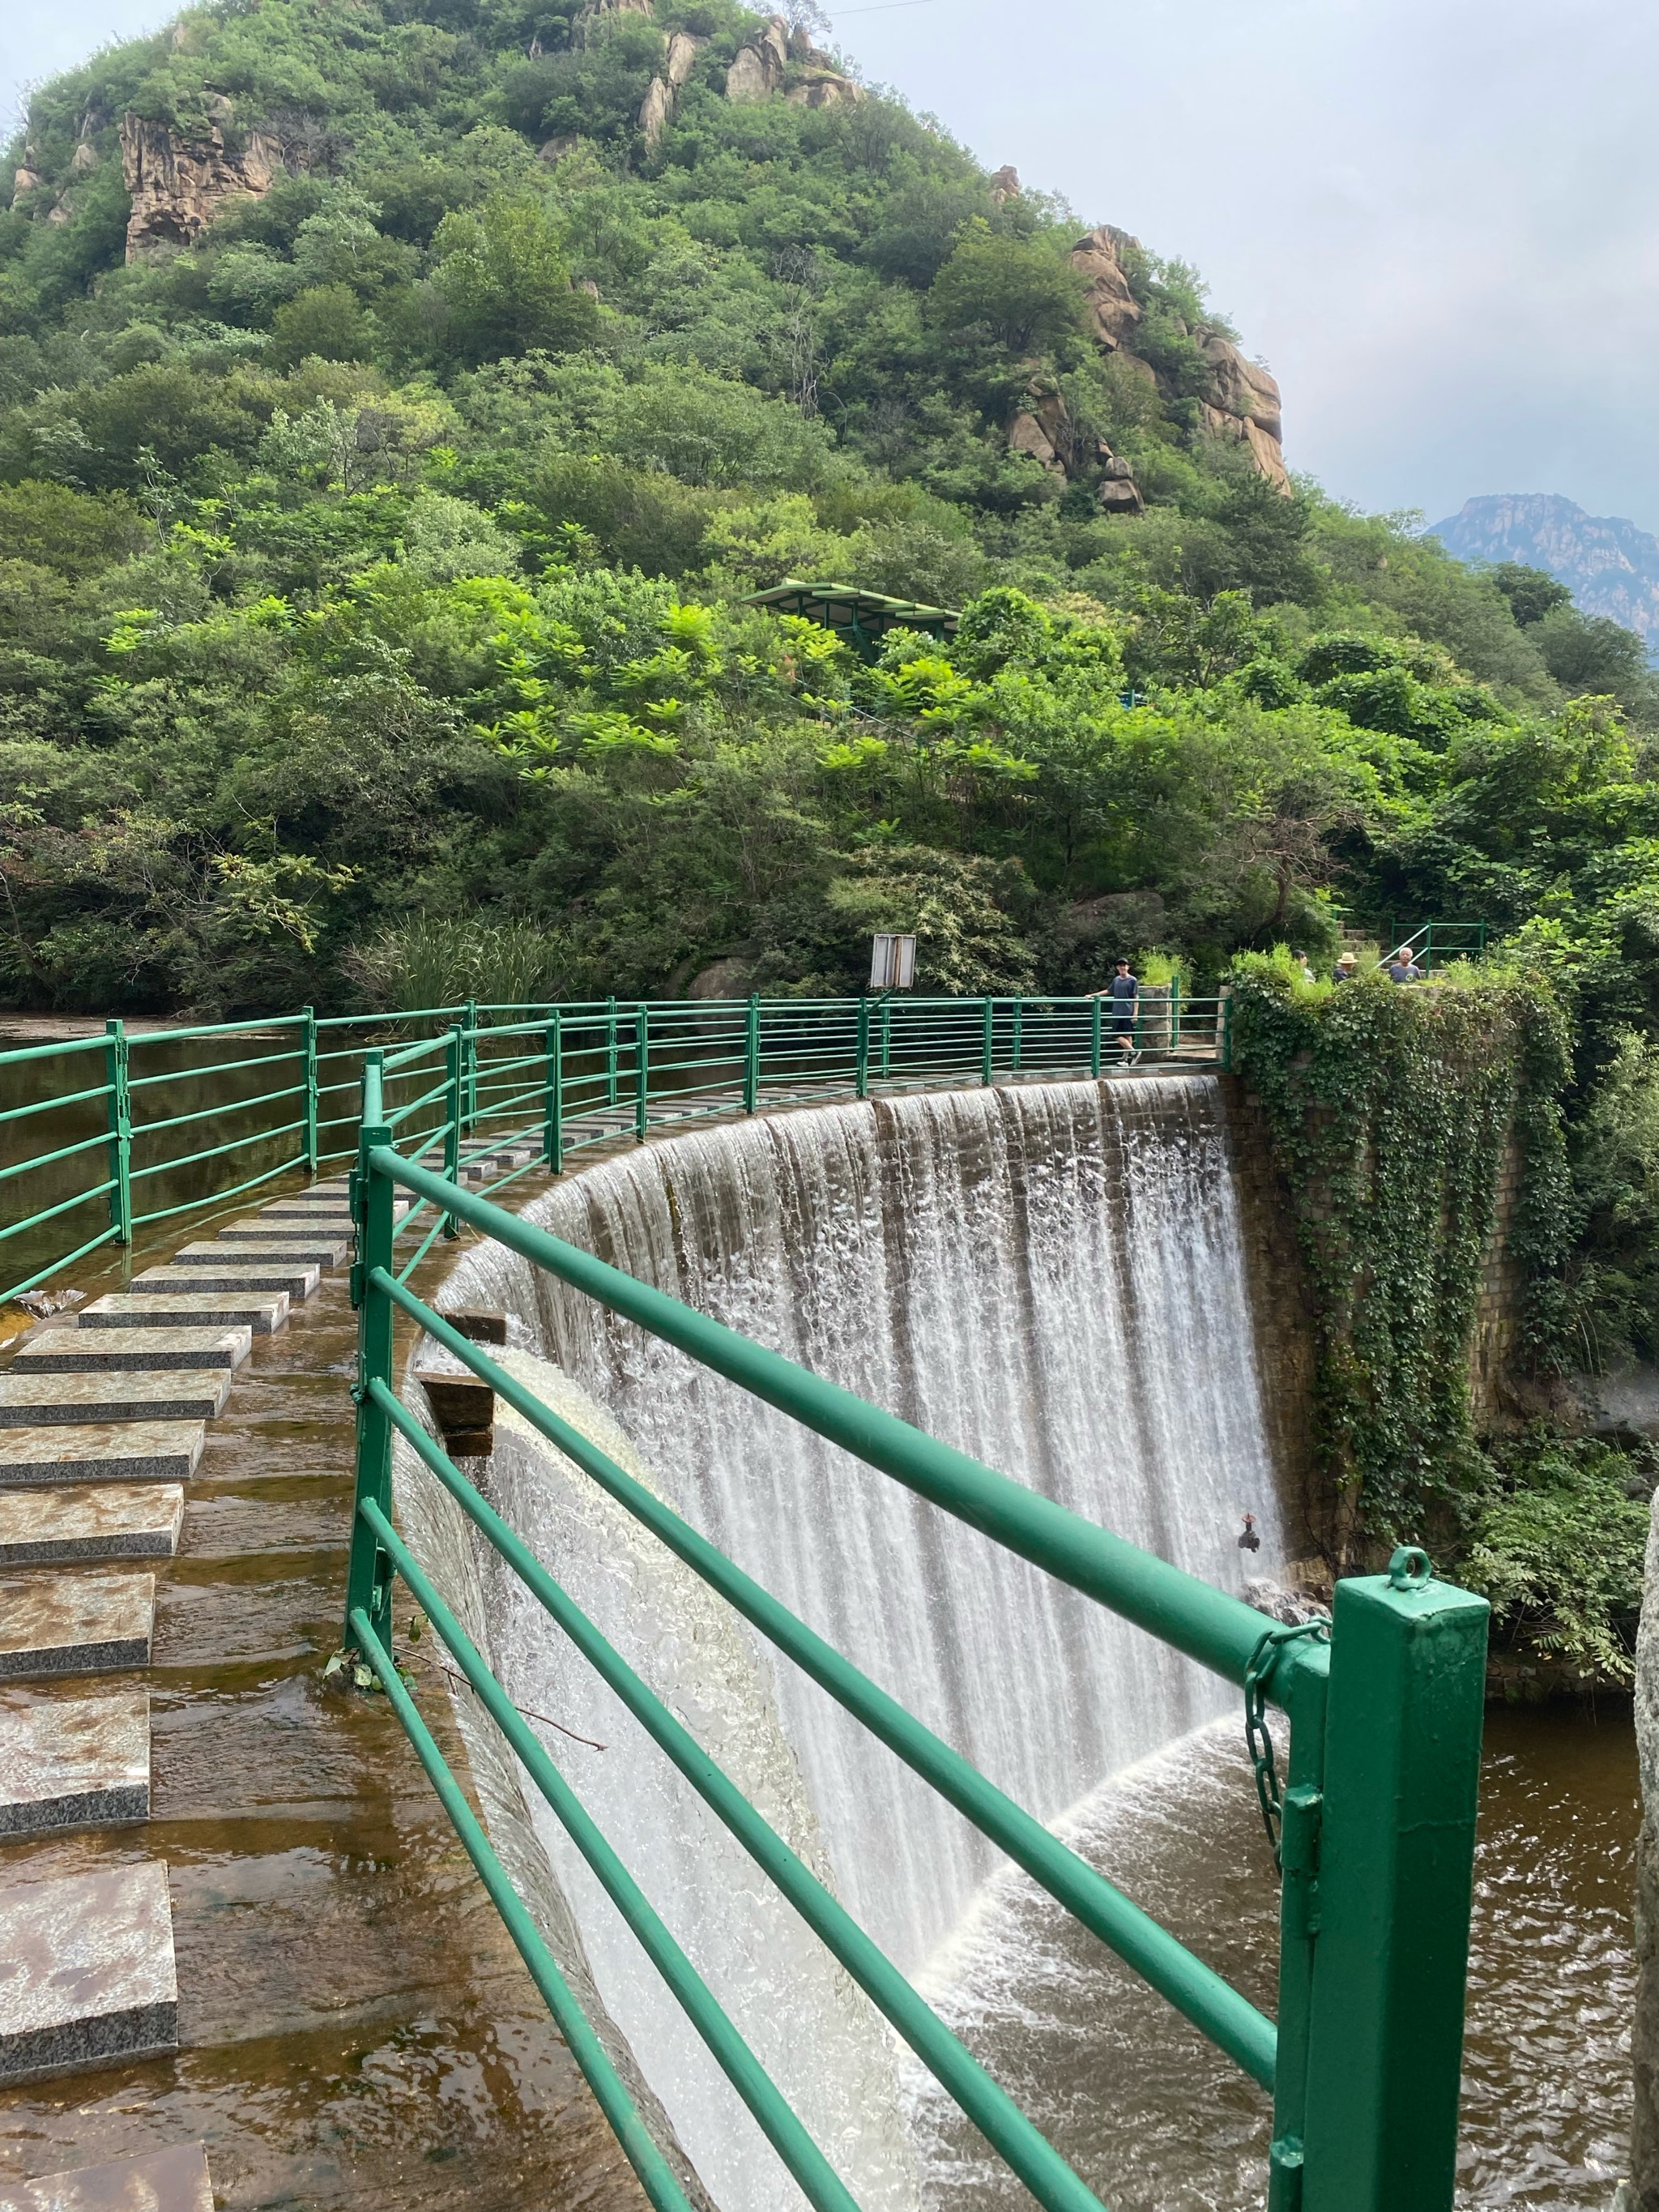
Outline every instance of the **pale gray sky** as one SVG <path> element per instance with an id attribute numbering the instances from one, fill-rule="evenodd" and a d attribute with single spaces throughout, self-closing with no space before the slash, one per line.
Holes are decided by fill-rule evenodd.
<path id="1" fill-rule="evenodd" d="M 1086 221 L 1109 220 L 1201 269 L 1216 301 L 1284 385 L 1289 460 L 1366 507 L 1421 507 L 1434 521 L 1479 492 L 1549 490 L 1659 530 L 1659 453 L 1650 387 L 1659 349 L 1659 193 L 1651 153 L 1653 87 L 1659 79 L 1659 9 L 1629 0 L 1052 0 L 1036 12 L 986 0 L 915 0 L 836 13 L 837 35 L 866 72 L 932 112 L 992 167 L 1012 161 L 1029 184 L 1058 189 Z M 56 0 L 0 29 L 0 79 L 14 88 L 167 14 L 152 0 Z"/>

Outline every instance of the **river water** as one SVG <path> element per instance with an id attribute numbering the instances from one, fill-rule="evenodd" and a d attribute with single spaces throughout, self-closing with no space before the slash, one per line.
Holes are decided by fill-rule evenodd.
<path id="1" fill-rule="evenodd" d="M 544 1224 L 1224 1588 L 1242 1588 L 1239 1514 L 1257 1515 L 1267 1572 L 1283 1556 L 1226 1129 L 1212 1079 L 1174 1076 L 921 1097 L 771 1118 L 635 1151 L 564 1182 L 532 1208 Z M 463 1261 L 445 1302 L 502 1304 L 515 1316 L 520 1368 L 714 1540 L 1030 1809 L 1053 1822 L 1260 2002 L 1271 2005 L 1274 1900 L 1230 1690 L 841 1454 L 491 1247 Z M 544 1443 L 504 1420 L 492 1474 L 500 1504 L 613 1641 L 1115 2208 L 1241 2207 L 1259 2202 L 1267 2104 L 1030 1887 L 997 1871 L 992 1849 L 787 1665 L 772 1663 L 694 1582 Z M 1624 2128 L 1632 1769 L 1627 1726 L 1498 1716 L 1489 1749 L 1462 2197 L 1468 2206 L 1602 2204 Z M 520 1702 L 609 1747 L 602 1755 L 545 1738 L 665 1919 L 870 2212 L 974 2212 L 1024 2201 L 690 1795 L 504 1577 L 488 1583 L 507 1682 Z M 569 1899 L 596 1984 L 723 2212 L 771 2212 L 801 2200 L 548 1817 L 538 1832 Z"/>

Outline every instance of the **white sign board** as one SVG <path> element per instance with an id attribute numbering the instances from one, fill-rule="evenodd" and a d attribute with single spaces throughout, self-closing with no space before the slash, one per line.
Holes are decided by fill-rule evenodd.
<path id="1" fill-rule="evenodd" d="M 873 939 L 870 987 L 874 991 L 906 990 L 914 985 L 916 939 L 914 935 L 878 934 Z"/>

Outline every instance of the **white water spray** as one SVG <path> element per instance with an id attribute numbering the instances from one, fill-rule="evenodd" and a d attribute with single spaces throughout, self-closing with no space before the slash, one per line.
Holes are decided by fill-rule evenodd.
<path id="1" fill-rule="evenodd" d="M 767 1117 L 646 1147 L 568 1179 L 528 1211 L 542 1225 L 856 1391 L 1217 1586 L 1242 1589 L 1239 1515 L 1256 1514 L 1268 1571 L 1281 1554 L 1226 1130 L 1212 1078 L 1170 1077 L 969 1091 Z M 609 1438 L 697 1528 L 1039 1818 L 1054 1820 L 1113 1772 L 1231 1705 L 1226 1686 L 876 1473 L 497 1248 L 481 1248 L 456 1271 L 445 1302 L 498 1304 L 517 1316 L 536 1354 L 563 1370 L 562 1410 Z M 503 1509 L 652 1685 L 896 1960 L 914 1972 L 947 1935 L 1000 1856 L 956 1814 L 739 1623 L 558 1455 L 511 1424 L 494 1470 Z M 812 1939 L 544 1620 L 496 1576 L 517 1696 L 610 1747 L 602 1754 L 546 1739 L 665 1918 L 870 2212 L 915 2203 L 884 2032 L 842 1975 L 808 1963 Z M 767 2212 L 801 2201 L 591 1881 L 549 1835 L 601 1990 L 723 2212 Z"/>

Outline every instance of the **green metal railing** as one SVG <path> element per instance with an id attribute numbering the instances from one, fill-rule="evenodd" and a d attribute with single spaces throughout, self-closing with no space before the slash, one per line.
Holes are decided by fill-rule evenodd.
<path id="1" fill-rule="evenodd" d="M 396 1394 L 393 1341 L 399 1315 L 417 1322 L 990 1838 L 1273 2098 L 1267 2198 L 1272 2212 L 1444 2212 L 1451 2205 L 1488 1607 L 1485 1601 L 1436 1580 L 1421 1553 L 1402 1551 L 1386 1573 L 1339 1583 L 1329 1626 L 1286 1628 L 860 1398 L 506 1212 L 398 1148 L 412 1106 L 388 1107 L 385 1083 L 410 1054 L 369 1054 L 352 1206 L 359 1234 L 352 1293 L 361 1312 L 356 1488 L 345 1624 L 349 1641 L 381 1683 L 651 2201 L 688 2212 L 686 2197 L 584 2018 L 556 1961 L 518 1899 L 400 1677 L 393 1646 L 392 1593 L 400 1580 L 811 2203 L 842 2211 L 854 2199 L 696 1972 L 398 1534 L 391 1517 L 393 1438 L 400 1437 L 968 2116 L 1006 2165 L 1050 2212 L 1099 2212 L 1098 2199 L 625 1661 Z M 409 1288 L 398 1259 L 397 1203 L 487 1236 L 1243 1690 L 1257 1786 L 1281 1875 L 1277 2021 L 1272 2021 Z M 526 1104 L 538 1073 L 550 1086 L 586 1085 L 612 1119 L 626 1115 L 631 1053 L 641 1097 L 653 1097 L 657 1008 L 562 1012 L 542 1051 L 510 1051 L 481 1068 L 475 1109 L 465 1096 L 465 1030 L 447 1047 L 447 1109 L 464 1120 L 486 1112 L 491 1066 L 514 1103 Z M 862 1070 L 902 1067 L 919 1083 L 940 1054 L 919 1036 L 896 1031 L 888 1003 L 849 1006 L 836 1014 Z M 793 1082 L 817 1081 L 828 1065 L 846 1073 L 817 1026 L 823 1009 L 793 1009 L 799 1034 L 772 1033 Z M 740 1014 L 742 1103 L 759 1092 L 753 1009 Z M 684 1031 L 660 1040 L 673 1067 L 706 1070 Z M 1003 1012 L 957 1006 L 953 1021 L 992 1021 L 999 1046 L 1011 1035 Z M 1289 1723 L 1283 1784 L 1268 1730 L 1272 1706 Z M 1013 1009 L 1017 1049 L 1042 1048 L 1028 1007 Z"/>
<path id="2" fill-rule="evenodd" d="M 701 1115 L 969 1081 L 1107 1073 L 1120 1064 L 1200 1066 L 1226 1060 L 1227 1001 L 1188 996 L 1171 985 L 1122 1016 L 1098 998 L 590 1002 L 532 1006 L 471 1004 L 380 1017 L 319 1017 L 310 1009 L 261 1021 L 143 1030 L 112 1020 L 103 1035 L 0 1051 L 0 1188 L 10 1202 L 0 1227 L 0 1249 L 21 1268 L 0 1300 L 34 1289 L 106 1247 L 124 1248 L 155 1224 L 278 1182 L 346 1164 L 356 1154 L 358 1095 L 368 1053 L 381 1051 L 384 1092 L 400 1146 L 415 1158 L 494 1182 L 562 1165 L 580 1147 Z M 506 1146 L 528 1147 L 534 1157 L 489 1163 Z M 428 1236 L 454 1231 L 447 1215 Z"/>

